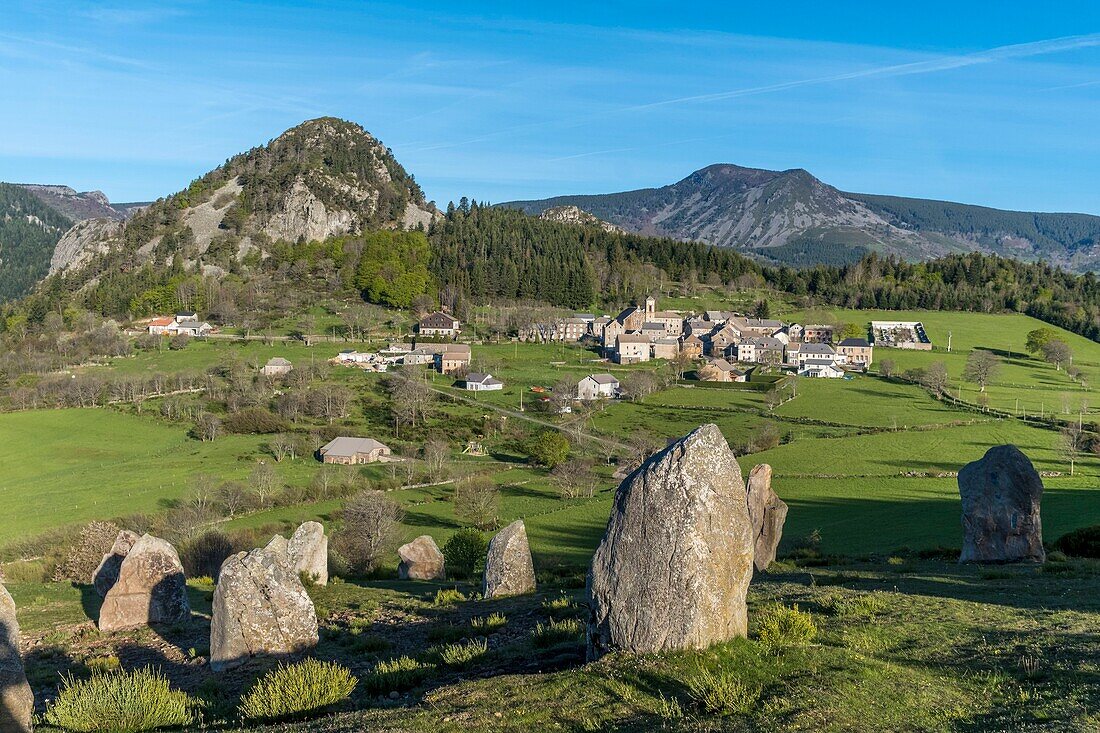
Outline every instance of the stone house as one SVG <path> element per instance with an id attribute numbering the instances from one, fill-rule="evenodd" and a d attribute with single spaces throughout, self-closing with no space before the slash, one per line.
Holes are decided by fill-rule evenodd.
<path id="1" fill-rule="evenodd" d="M 836 348 L 837 353 L 845 358 L 846 363 L 854 367 L 865 369 L 869 368 L 872 362 L 873 356 L 873 347 L 866 339 L 860 338 L 848 338 L 841 341 Z"/>
<path id="2" fill-rule="evenodd" d="M 670 336 L 655 339 L 652 343 L 652 355 L 654 359 L 672 359 L 676 357 L 679 352 L 680 343 L 678 338 Z"/>
<path id="3" fill-rule="evenodd" d="M 445 349 L 435 354 L 433 362 L 435 369 L 442 374 L 453 374 L 469 367 L 471 360 L 471 347 L 466 344 L 449 344 Z"/>
<path id="4" fill-rule="evenodd" d="M 691 334 L 683 337 L 682 336 L 680 350 L 693 359 L 702 357 L 704 344 L 701 338 L 694 334 Z"/>
<path id="5" fill-rule="evenodd" d="M 650 357 L 650 337 L 638 334 L 622 334 L 617 337 L 616 343 L 615 360 L 621 364 L 628 364 L 648 361 Z"/>
<path id="6" fill-rule="evenodd" d="M 742 339 L 741 333 L 731 326 L 725 325 L 709 336 L 709 355 L 716 357 L 722 357 L 730 347 L 736 346 Z"/>
<path id="7" fill-rule="evenodd" d="M 777 365 L 783 363 L 785 345 L 778 339 L 768 336 L 756 336 L 739 342 L 736 347 L 737 361 L 741 362 Z"/>
<path id="8" fill-rule="evenodd" d="M 836 327 L 831 325 L 815 324 L 803 326 L 803 336 L 802 340 L 806 343 L 818 343 L 831 344 L 834 340 Z"/>
<path id="9" fill-rule="evenodd" d="M 460 320 L 442 311 L 436 311 L 426 316 L 419 321 L 417 331 L 421 336 L 432 337 L 456 337 L 460 332 Z"/>
<path id="10" fill-rule="evenodd" d="M 260 370 L 261 374 L 265 376 L 279 376 L 287 374 L 293 370 L 293 364 L 288 360 L 282 357 L 272 357 Z"/>
<path id="11" fill-rule="evenodd" d="M 574 342 L 578 341 L 589 333 L 589 327 L 590 321 L 574 317 L 564 319 L 558 323 L 557 330 L 557 338 L 561 341 Z"/>
<path id="12" fill-rule="evenodd" d="M 380 461 L 391 455 L 391 451 L 389 447 L 378 441 L 370 438 L 346 437 L 337 437 L 318 450 L 322 463 L 351 465 L 371 463 Z"/>
<path id="13" fill-rule="evenodd" d="M 804 367 L 809 361 L 819 365 L 823 363 L 827 363 L 838 364 L 843 362 L 843 357 L 840 357 L 830 344 L 814 342 L 803 343 L 799 350 L 797 358 L 797 364 L 800 369 Z"/>

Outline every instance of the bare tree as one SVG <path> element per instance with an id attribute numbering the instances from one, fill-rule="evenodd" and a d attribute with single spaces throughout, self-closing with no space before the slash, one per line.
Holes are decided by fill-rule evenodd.
<path id="1" fill-rule="evenodd" d="M 595 492 L 596 484 L 596 476 L 593 469 L 592 461 L 587 459 L 581 459 L 566 462 L 554 467 L 550 474 L 551 480 L 558 488 L 563 499 L 592 498 Z"/>
<path id="2" fill-rule="evenodd" d="M 353 570 L 363 573 L 372 571 L 380 559 L 396 540 L 400 524 L 404 517 L 404 511 L 395 501 L 381 491 L 363 490 L 346 502 L 342 513 L 342 526 L 333 539 L 337 549 Z"/>
<path id="3" fill-rule="evenodd" d="M 446 476 L 446 465 L 450 456 L 450 447 L 449 442 L 437 435 L 431 437 L 425 444 L 423 448 L 423 456 L 429 475 L 433 481 L 439 481 Z"/>
<path id="4" fill-rule="evenodd" d="M 495 528 L 498 520 L 500 491 L 496 484 L 487 476 L 471 476 L 456 485 L 453 502 L 456 516 L 476 527 L 483 530 Z"/>
<path id="5" fill-rule="evenodd" d="M 989 351 L 981 349 L 974 349 L 968 358 L 963 374 L 964 378 L 979 385 L 980 392 L 984 392 L 987 385 L 995 376 L 999 370 L 1001 361 L 996 355 Z"/>
<path id="6" fill-rule="evenodd" d="M 276 434 L 269 442 L 268 445 L 270 451 L 276 462 L 280 462 L 286 458 L 296 459 L 296 453 L 299 442 L 295 436 L 284 433 Z"/>
<path id="7" fill-rule="evenodd" d="M 1070 475 L 1073 476 L 1075 472 L 1075 465 L 1085 447 L 1087 440 L 1086 434 L 1080 424 L 1071 422 L 1062 429 L 1059 448 L 1062 455 L 1070 464 Z"/>
<path id="8" fill-rule="evenodd" d="M 194 428 L 194 433 L 201 441 L 206 442 L 214 441 L 221 433 L 221 419 L 212 413 L 204 412 L 199 414 L 196 420 Z"/>
<path id="9" fill-rule="evenodd" d="M 879 371 L 882 376 L 888 378 L 892 377 L 896 374 L 897 370 L 896 362 L 891 359 L 884 359 L 879 362 Z"/>
<path id="10" fill-rule="evenodd" d="M 1072 351 L 1066 342 L 1059 339 L 1052 339 L 1047 341 L 1040 347 L 1044 358 L 1047 362 L 1056 366 L 1056 369 L 1060 371 L 1062 367 L 1072 360 Z"/>
<path id="11" fill-rule="evenodd" d="M 235 516 L 248 505 L 249 494 L 248 487 L 240 481 L 226 481 L 219 486 L 217 492 L 217 500 L 228 516 L 231 517 Z"/>
<path id="12" fill-rule="evenodd" d="M 921 384 L 931 391 L 937 396 L 941 396 L 946 391 L 948 384 L 948 376 L 946 367 L 943 362 L 934 362 L 925 370 L 920 374 L 920 380 Z"/>
<path id="13" fill-rule="evenodd" d="M 257 463 L 251 472 L 249 478 L 250 489 L 256 506 L 262 508 L 268 506 L 271 498 L 280 486 L 278 476 L 271 465 L 261 461 Z"/>

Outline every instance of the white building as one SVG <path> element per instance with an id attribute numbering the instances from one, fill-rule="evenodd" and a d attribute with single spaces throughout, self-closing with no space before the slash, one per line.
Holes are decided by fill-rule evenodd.
<path id="1" fill-rule="evenodd" d="M 842 378 L 845 374 L 844 370 L 830 360 L 812 359 L 807 359 L 800 367 L 797 376 L 817 378 Z"/>
<path id="2" fill-rule="evenodd" d="M 843 363 L 844 358 L 837 354 L 836 350 L 828 344 L 813 342 L 809 342 L 801 345 L 798 351 L 797 364 L 800 370 L 809 362 L 819 363 L 826 363 L 837 365 Z"/>
<path id="3" fill-rule="evenodd" d="M 619 395 L 620 384 L 616 377 L 610 374 L 594 374 L 585 377 L 578 382 L 577 393 L 577 399 L 585 401 L 614 398 Z"/>
<path id="4" fill-rule="evenodd" d="M 621 364 L 628 364 L 649 361 L 651 338 L 637 334 L 620 334 L 616 340 L 615 360 Z"/>
<path id="5" fill-rule="evenodd" d="M 504 386 L 503 382 L 495 378 L 490 374 L 473 372 L 468 373 L 464 381 L 464 389 L 471 391 L 495 391 L 502 390 Z"/>

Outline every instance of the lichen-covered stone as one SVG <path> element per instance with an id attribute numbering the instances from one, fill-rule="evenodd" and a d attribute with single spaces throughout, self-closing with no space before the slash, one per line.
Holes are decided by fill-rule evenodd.
<path id="1" fill-rule="evenodd" d="M 1003 445 L 990 448 L 982 458 L 963 467 L 957 478 L 962 505 L 963 544 L 960 562 L 993 563 L 1029 561 L 1045 562 L 1045 552 L 1042 541 L 1040 507 L 1043 490 L 1042 480 L 1029 459 L 1015 445 Z"/>
<path id="2" fill-rule="evenodd" d="M 702 426 L 650 458 L 618 487 L 606 533 L 594 556 L 587 586 L 591 613 L 588 629 L 588 655 L 591 660 L 615 650 L 644 653 L 703 647 L 747 634 L 746 592 L 751 578 L 754 550 L 745 489 L 738 464 L 720 430 L 714 424 Z"/>
<path id="3" fill-rule="evenodd" d="M 127 530 L 121 530 L 118 534 L 110 551 L 104 555 L 91 580 L 96 592 L 103 598 L 117 581 L 121 567 L 123 561 L 140 537 L 137 533 Z"/>
<path id="4" fill-rule="evenodd" d="M 328 539 L 325 533 L 323 525 L 315 521 L 308 521 L 299 526 L 290 539 L 288 545 L 288 555 L 293 570 L 298 573 L 303 573 L 319 585 L 326 585 L 328 581 Z"/>
<path id="5" fill-rule="evenodd" d="M 107 593 L 100 610 L 99 627 L 101 631 L 109 632 L 151 624 L 172 624 L 190 619 L 190 610 L 183 567 L 173 546 L 165 540 L 146 534 L 136 541 L 121 564 L 117 580 Z"/>
<path id="6" fill-rule="evenodd" d="M 772 469 L 769 464 L 759 464 L 750 471 L 747 486 L 747 497 L 749 516 L 753 532 L 754 552 L 754 566 L 759 571 L 765 571 L 775 559 L 789 507 L 776 495 L 771 485 Z"/>
<path id="7" fill-rule="evenodd" d="M 218 672 L 237 666 L 256 656 L 264 655 L 283 656 L 302 652 L 315 647 L 318 641 L 318 622 L 314 605 L 297 574 L 288 563 L 283 542 L 229 557 L 222 565 L 212 604 L 210 664 L 213 671 Z"/>
<path id="8" fill-rule="evenodd" d="M 0 733 L 31 733 L 34 707 L 34 697 L 25 674 L 25 670 L 20 651 L 20 634 L 16 614 L 16 606 L 10 594 L 4 586 L 0 584 Z"/>
<path id="9" fill-rule="evenodd" d="M 398 574 L 401 579 L 432 580 L 444 580 L 446 577 L 444 557 L 433 539 L 430 535 L 422 535 L 397 549 L 400 560 Z"/>
<path id="10" fill-rule="evenodd" d="M 536 588 L 534 567 L 524 523 L 519 519 L 501 530 L 494 536 L 489 545 L 483 584 L 483 597 L 490 598 L 516 595 L 534 592 Z"/>

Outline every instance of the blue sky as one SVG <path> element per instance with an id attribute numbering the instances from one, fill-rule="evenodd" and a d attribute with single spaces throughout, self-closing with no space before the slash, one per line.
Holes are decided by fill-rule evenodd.
<path id="1" fill-rule="evenodd" d="M 59 183 L 104 190 L 113 201 L 143 200 L 171 193 L 236 152 L 259 145 L 305 119 L 329 114 L 357 121 L 381 139 L 440 204 L 463 195 L 494 201 L 569 193 L 598 193 L 671 183 L 710 163 L 725 162 L 775 169 L 801 167 L 845 190 L 938 198 L 1007 208 L 1100 213 L 1100 10 L 1096 3 L 922 2 L 905 11 L 885 2 L 508 3 L 220 2 L 62 2 L 58 0 L 5 0 L 0 22 L 0 180 Z"/>

